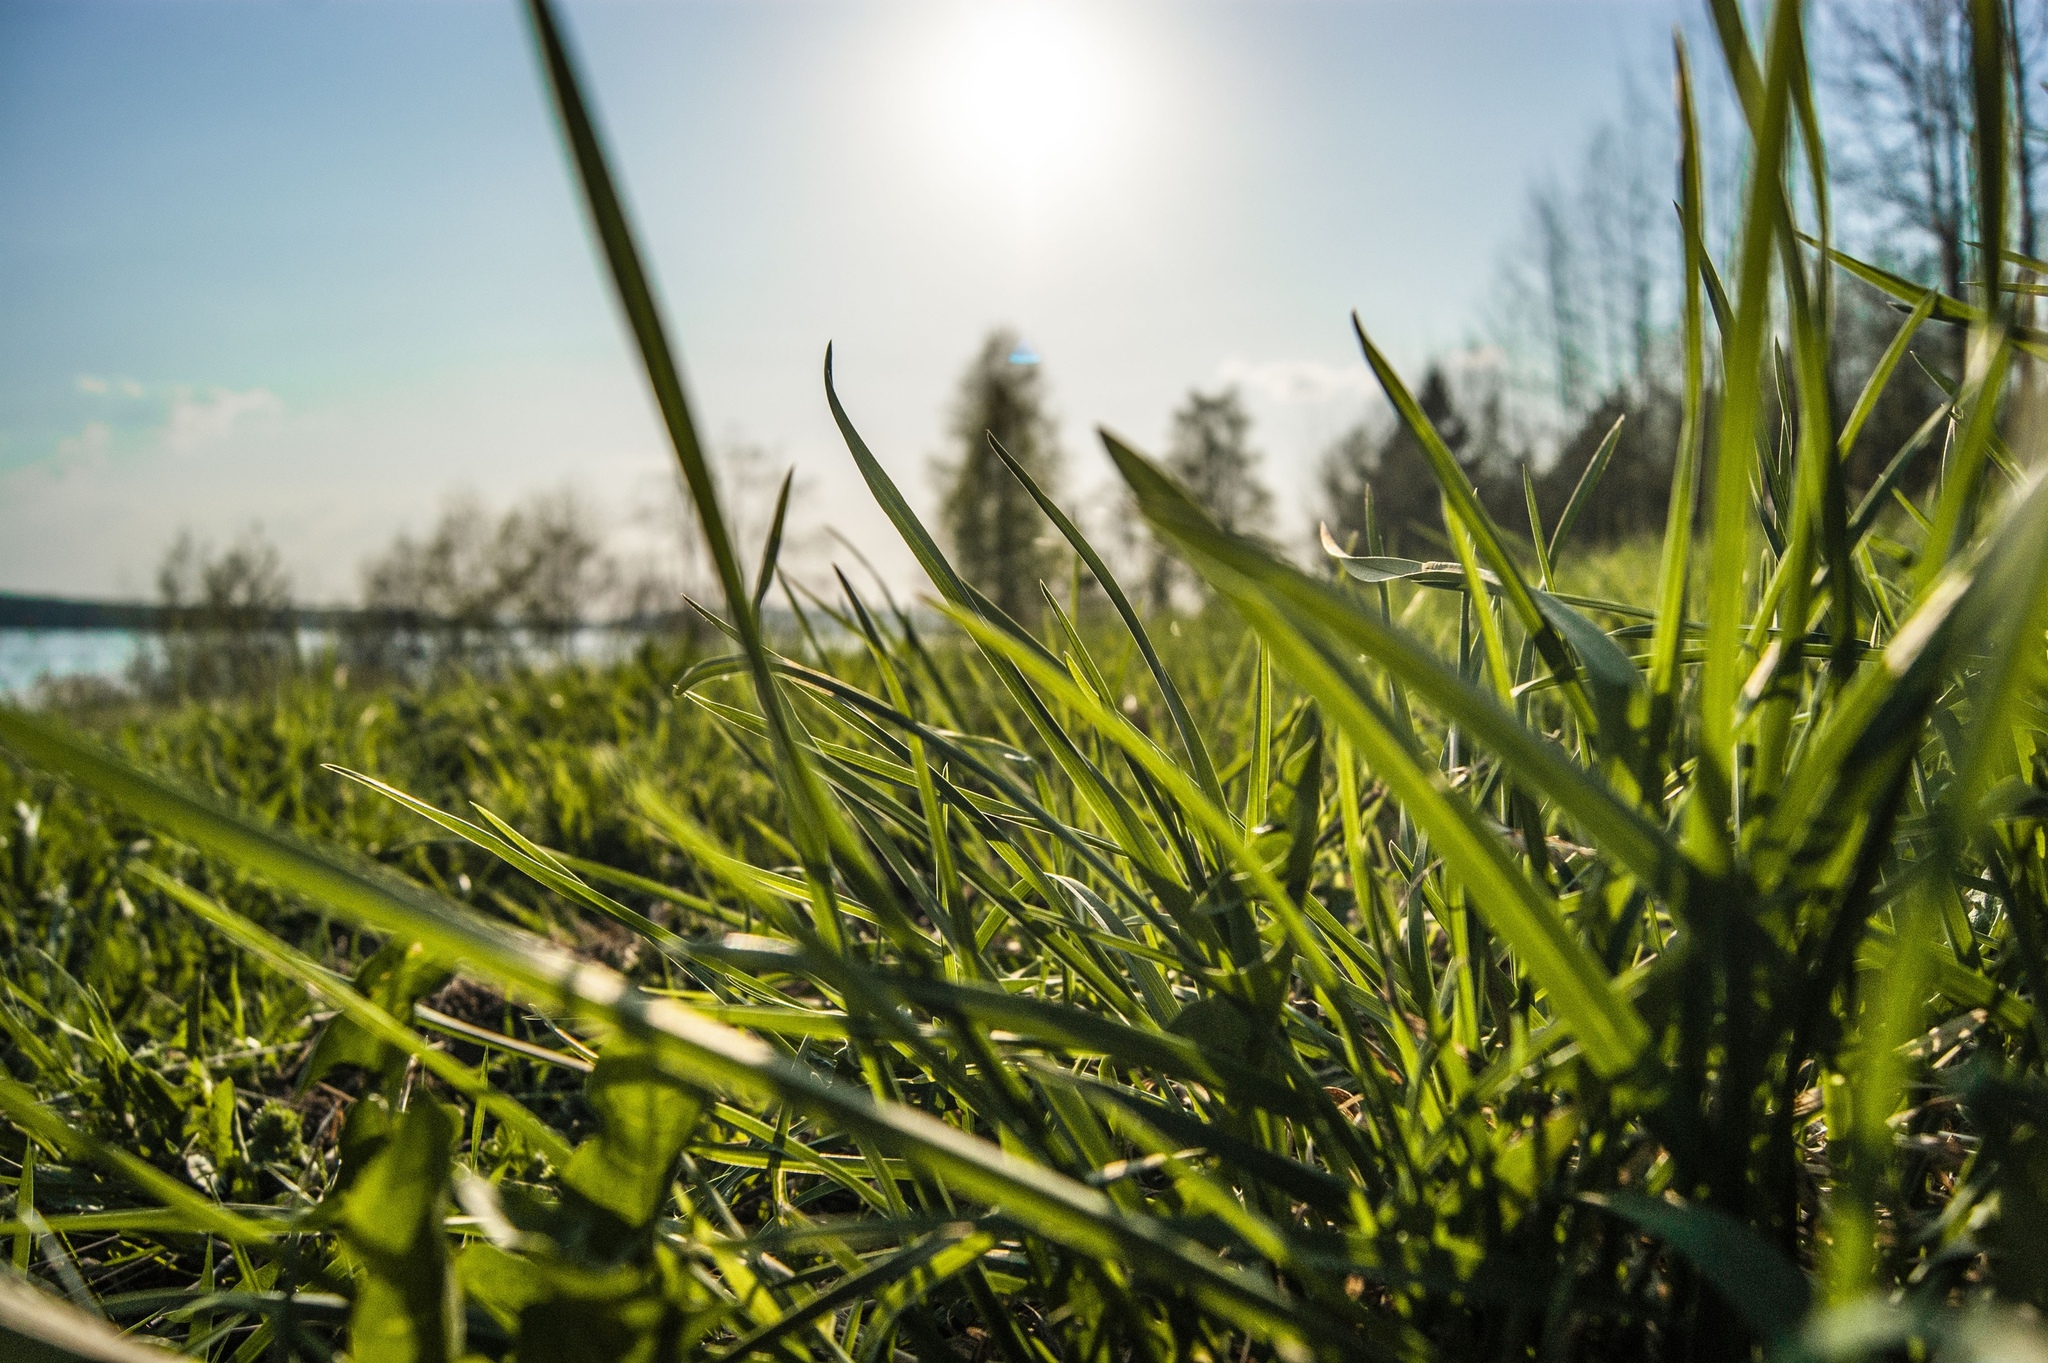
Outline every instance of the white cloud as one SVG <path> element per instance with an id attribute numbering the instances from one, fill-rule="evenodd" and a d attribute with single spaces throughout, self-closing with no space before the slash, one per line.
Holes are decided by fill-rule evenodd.
<path id="1" fill-rule="evenodd" d="M 282 550 L 299 593 L 309 600 L 349 600 L 358 591 L 357 566 L 403 529 L 418 535 L 430 526 L 451 488 L 478 486 L 491 506 L 508 506 L 533 491 L 571 483 L 608 517 L 621 501 L 650 502 L 674 484 L 659 427 L 633 373 L 621 365 L 616 374 L 511 372 L 458 385 L 338 402 L 288 403 L 264 389 L 148 388 L 150 412 L 135 426 L 117 419 L 75 427 L 55 457 L 0 471 L 0 589 L 80 595 L 149 596 L 154 567 L 182 528 L 221 544 L 256 522 Z M 622 534 L 621 550 L 638 547 Z"/>
<path id="2" fill-rule="evenodd" d="M 60 465 L 95 459 L 106 454 L 112 446 L 113 433 L 109 424 L 103 421 L 92 421 L 87 423 L 78 435 L 63 438 L 58 443 L 57 454 Z"/>
<path id="3" fill-rule="evenodd" d="M 74 378 L 74 386 L 78 392 L 91 396 L 106 396 L 117 393 L 122 397 L 133 400 L 143 397 L 147 390 L 143 384 L 132 378 L 110 378 L 106 376 L 81 373 Z"/>
<path id="4" fill-rule="evenodd" d="M 179 387 L 173 394 L 167 420 L 163 428 L 163 441 L 170 450 L 181 453 L 226 438 L 245 417 L 280 415 L 285 405 L 275 394 L 262 387 L 239 392 L 217 387 L 196 395 L 190 388 Z"/>
<path id="5" fill-rule="evenodd" d="M 1241 386 L 1256 397 L 1286 405 L 1314 404 L 1339 399 L 1367 399 L 1377 394 L 1378 387 L 1365 363 L 1335 364 L 1309 359 L 1277 359 L 1254 361 L 1230 358 L 1217 367 L 1218 381 Z"/>

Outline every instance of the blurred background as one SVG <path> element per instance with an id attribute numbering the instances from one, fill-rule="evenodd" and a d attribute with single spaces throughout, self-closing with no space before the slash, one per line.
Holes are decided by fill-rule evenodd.
<path id="1" fill-rule="evenodd" d="M 1520 508 L 1522 465 L 1556 505 L 1615 418 L 1632 417 L 1590 533 L 1621 539 L 1661 524 L 1676 381 L 1671 34 L 1683 30 L 1700 56 L 1710 180 L 1722 224 L 1739 180 L 1737 123 L 1699 4 L 1648 0 L 749 0 L 572 0 L 565 11 L 746 543 L 764 537 L 784 470 L 795 470 L 784 564 L 800 579 L 861 561 L 901 593 L 918 589 L 916 569 L 862 487 L 826 408 L 819 370 L 833 342 L 839 391 L 871 447 L 984 581 L 1022 583 L 1057 564 L 993 541 L 1015 488 L 986 476 L 979 432 L 996 428 L 1165 610 L 1186 590 L 1132 528 L 1092 430 L 1100 422 L 1170 461 L 1227 521 L 1306 555 L 1320 522 L 1355 535 L 1370 484 L 1391 549 L 1431 558 L 1435 495 L 1393 428 L 1349 328 L 1352 309 L 1415 387 L 1490 499 Z M 332 632 L 360 610 L 566 638 L 573 625 L 661 618 L 703 580 L 664 442 L 574 199 L 518 7 L 509 0 L 0 0 L 0 593 L 0 689 L 52 672 L 117 670 L 142 621 L 75 602 L 236 611 Z M 1865 0 L 1816 8 L 1816 47 L 1844 240 L 1907 274 L 1953 284 L 1967 238 L 1968 97 L 1958 0 Z M 1841 330 L 1876 351 L 1895 324 L 1875 301 L 1845 288 Z M 2013 2 L 2023 63 L 2042 47 L 2042 4 Z M 2021 233 L 2032 251 L 2032 167 Z"/>

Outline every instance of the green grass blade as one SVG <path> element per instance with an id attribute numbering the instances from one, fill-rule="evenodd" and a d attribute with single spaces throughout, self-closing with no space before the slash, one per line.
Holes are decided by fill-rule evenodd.
<path id="1" fill-rule="evenodd" d="M 1532 544 L 1537 555 L 1539 572 L 1539 585 L 1546 590 L 1553 586 L 1553 566 L 1540 512 L 1534 480 L 1529 463 L 1523 462 L 1518 464 Z M 1325 527 L 1320 527 L 1325 544 L 1335 544 Z"/>
<path id="2" fill-rule="evenodd" d="M 2048 482 L 2037 478 L 2022 502 L 2007 516 L 1990 538 L 1992 549 L 1964 603 L 1957 633 L 1972 644 L 1974 675 L 1970 680 L 1970 720 L 1961 752 L 1954 753 L 1955 778 L 1947 793 L 1957 839 L 1976 832 L 1985 816 L 1984 801 L 1995 785 L 2019 766 L 2019 738 L 2029 726 L 2038 728 L 2044 674 L 2048 674 L 2048 651 L 2043 648 L 2044 630 L 2048 630 Z"/>
<path id="3" fill-rule="evenodd" d="M 163 1363 L 185 1355 L 125 1335 L 103 1320 L 31 1285 L 27 1279 L 0 1270 L 0 1353 L 17 1363 Z"/>
<path id="4" fill-rule="evenodd" d="M 417 1033 L 358 992 L 350 982 L 270 935 L 243 917 L 145 862 L 130 866 L 130 874 L 169 897 L 243 949 L 379 1039 L 409 1055 L 449 1087 L 477 1104 L 520 1135 L 532 1150 L 564 1168 L 572 1152 L 570 1144 L 517 1101 L 496 1091 L 483 1077 L 422 1040 Z"/>
<path id="5" fill-rule="evenodd" d="M 835 861 L 858 893 L 879 904 L 891 899 L 891 891 L 804 760 L 798 735 L 776 686 L 747 585 L 653 292 L 550 0 L 527 0 L 527 10 L 584 200 L 691 496 L 731 619 L 749 663 L 759 703 L 768 722 L 790 825 L 813 886 L 819 931 L 835 941 L 840 931 L 834 905 Z"/>
<path id="6" fill-rule="evenodd" d="M 794 476 L 794 468 L 785 474 L 779 489 L 769 532 L 764 543 L 751 600 L 751 612 L 758 618 L 761 604 L 776 574 Z"/>
<path id="7" fill-rule="evenodd" d="M 609 917 L 661 949 L 673 952 L 685 951 L 688 945 L 681 937 L 591 887 L 504 824 L 495 833 L 456 817 L 370 776 L 331 764 L 326 769 L 373 791 L 493 855 L 566 898 L 584 904 Z M 479 811 L 494 823 L 499 822 L 486 811 Z"/>
<path id="8" fill-rule="evenodd" d="M 1741 621 L 1744 612 L 1751 472 L 1762 405 L 1766 336 L 1773 309 L 1769 294 L 1782 199 L 1790 97 L 1789 59 L 1796 46 L 1799 5 L 1785 4 L 1776 7 L 1760 107 L 1751 108 L 1752 147 L 1733 330 L 1724 340 L 1725 378 L 1713 485 L 1706 654 L 1701 683 L 1702 744 L 1694 842 L 1696 856 L 1707 855 L 1727 837 L 1719 826 L 1729 813 L 1736 790 L 1735 722 L 1739 683 L 1743 675 Z M 1717 0 L 1715 11 L 1733 69 L 1739 73 L 1750 56 L 1747 40 L 1732 48 L 1722 11 L 1734 12 L 1733 0 Z"/>
<path id="9" fill-rule="evenodd" d="M 1935 433 L 1953 420 L 1954 408 L 1950 401 L 1932 411 L 1888 463 L 1850 516 L 1849 535 L 1852 545 L 1860 545 L 1875 527 L 1878 517 L 1891 502 L 1893 490 L 1897 488 L 1921 451 L 1929 446 Z"/>
<path id="10" fill-rule="evenodd" d="M 1440 661 L 1426 646 L 1389 621 L 1360 609 L 1337 591 L 1268 559 L 1259 569 L 1271 588 L 1288 601 L 1288 609 L 1365 653 L 1492 751 L 1531 789 L 1554 801 L 1609 853 L 1662 892 L 1674 892 L 1682 875 L 1678 851 L 1663 834 L 1593 775 L 1574 763 L 1560 747 L 1532 732 L 1501 705 Z M 1632 661 L 1596 625 L 1561 608 L 1569 599 L 1538 592 L 1535 599 L 1554 622 L 1563 621 L 1590 661 L 1611 677 L 1623 692 L 1642 683 Z M 1429 573 L 1384 572 L 1378 580 L 1403 578 L 1431 582 Z M 1461 585 L 1459 577 L 1446 570 L 1433 578 L 1444 585 Z M 1258 556 L 1241 550 L 1246 572 Z M 1413 561 L 1378 559 L 1380 565 Z"/>
<path id="11" fill-rule="evenodd" d="M 1555 561 L 1565 540 L 1603 477 L 1617 447 L 1626 418 L 1625 414 L 1618 417 L 1601 441 L 1576 484 L 1549 542 L 1544 557 L 1546 561 Z"/>
<path id="12" fill-rule="evenodd" d="M 947 604 L 992 623 L 1047 664 L 1058 666 L 1043 646 L 960 577 L 847 416 L 834 386 L 831 348 L 827 348 L 824 374 L 828 403 L 849 450 L 872 493 Z M 1130 856 L 1151 873 L 1171 880 L 1176 873 L 1162 846 L 1125 797 L 1090 764 L 1011 661 L 1002 652 L 983 649 L 1000 682 L 1026 714 L 1064 772 Z"/>
<path id="13" fill-rule="evenodd" d="M 1630 1069 L 1644 1053 L 1649 1034 L 1640 1016 L 1566 924 L 1555 901 L 1525 875 L 1500 839 L 1485 828 L 1470 805 L 1449 795 L 1380 706 L 1366 680 L 1349 664 L 1349 647 L 1303 631 L 1293 606 L 1303 595 L 1273 590 L 1293 573 L 1251 545 L 1222 533 L 1189 497 L 1128 447 L 1105 434 L 1105 443 L 1153 528 L 1179 546 L 1198 571 L 1234 603 L 1287 668 L 1291 677 L 1321 704 L 1424 831 L 1494 931 L 1516 950 L 1529 973 L 1550 995 L 1559 1015 L 1573 1027 L 1590 1062 L 1603 1074 L 1616 1075 Z M 1500 714 L 1502 732 L 1521 727 L 1489 700 L 1478 714 Z M 1298 586 L 1329 590 L 1295 572 Z M 1440 676 L 1433 662 L 1418 678 L 1434 681 Z"/>
<path id="14" fill-rule="evenodd" d="M 1131 634 L 1160 691 L 1195 770 L 1196 781 L 1219 807 L 1226 803 L 1208 746 L 1188 709 L 1179 688 L 1159 656 L 1147 630 L 1116 577 L 1078 527 L 1003 446 L 990 435 L 991 447 L 1033 498 L 1092 573 Z"/>
<path id="15" fill-rule="evenodd" d="M 0 1113 L 27 1135 L 78 1160 L 94 1164 L 119 1177 L 179 1215 L 191 1231 L 220 1237 L 239 1244 L 260 1244 L 274 1239 L 282 1230 L 231 1211 L 136 1156 L 61 1120 L 34 1092 L 12 1078 L 0 1074 Z"/>
<path id="16" fill-rule="evenodd" d="M 1849 457 L 1863 428 L 1921 325 L 1932 315 L 1936 298 L 1929 292 L 1915 305 L 1868 377 L 1842 429 L 1838 444 L 1839 452 L 1844 459 Z"/>
<path id="17" fill-rule="evenodd" d="M 1736 1311 L 1756 1337 L 1767 1345 L 1786 1340 L 1798 1329 L 1812 1303 L 1812 1289 L 1801 1271 L 1755 1230 L 1717 1207 L 1693 1204 L 1677 1204 L 1625 1189 L 1603 1194 L 1582 1194 L 1582 1200 L 1623 1218 L 1668 1244 L 1713 1286 L 1725 1305 Z"/>
<path id="18" fill-rule="evenodd" d="M 2013 350 L 1993 329 L 1972 329 L 1964 381 L 1956 401 L 1962 420 L 1943 467 L 1941 489 L 1918 568 L 1922 587 L 1931 587 L 1944 567 L 1964 550 L 1981 504 L 1981 485 L 1997 439 L 1997 417 Z"/>
<path id="19" fill-rule="evenodd" d="M 1682 318 L 1684 379 L 1681 424 L 1661 554 L 1649 679 L 1653 707 L 1652 741 L 1659 759 L 1673 722 L 1691 557 L 1692 536 L 1704 438 L 1704 322 L 1701 294 L 1705 263 L 1702 239 L 1705 207 L 1697 120 L 1690 63 L 1683 37 L 1674 37 L 1676 103 L 1680 134 L 1681 232 L 1684 256 Z"/>
<path id="20" fill-rule="evenodd" d="M 1489 568 L 1499 579 L 1507 602 L 1553 672 L 1563 677 L 1571 672 L 1571 665 L 1562 641 L 1546 621 L 1488 515 L 1478 501 L 1469 479 L 1393 368 L 1366 333 L 1356 314 L 1352 318 L 1354 333 L 1385 394 L 1420 445 L 1449 507 L 1454 508 Z M 1589 729 L 1596 725 L 1591 705 L 1579 687 L 1567 681 L 1563 691 Z"/>
<path id="21" fill-rule="evenodd" d="M 1342 1330 L 1321 1308 L 1283 1297 L 1271 1280 L 1255 1270 L 1230 1264 L 1162 1221 L 1123 1217 L 1103 1194 L 914 1109 L 884 1103 L 667 999 L 643 995 L 614 972 L 564 955 L 551 946 L 485 922 L 410 885 L 338 857 L 156 777 L 43 719 L 0 707 L 0 740 L 30 759 L 118 802 L 176 835 L 369 928 L 423 942 L 428 950 L 535 1003 L 613 1025 L 647 1042 L 665 1071 L 687 1082 L 769 1103 L 786 1103 L 800 1113 L 893 1152 L 965 1195 L 1027 1220 L 1037 1234 L 1086 1256 L 1123 1262 L 1148 1281 L 1177 1288 L 1202 1306 L 1267 1339 L 1335 1338 Z M 40 1120 L 41 1108 L 25 1089 L 0 1080 L 10 1117 Z M 201 1199 L 193 1215 L 219 1218 L 223 1234 L 241 1222 Z M 267 1238 L 268 1229 L 251 1222 L 246 1231 Z"/>

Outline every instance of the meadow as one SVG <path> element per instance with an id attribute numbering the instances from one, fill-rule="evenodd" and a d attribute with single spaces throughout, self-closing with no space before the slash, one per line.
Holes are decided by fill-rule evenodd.
<path id="1" fill-rule="evenodd" d="M 955 569 L 863 440 L 825 360 L 825 392 L 853 460 L 925 572 L 936 615 L 856 590 L 789 592 L 772 532 L 757 563 L 740 559 L 568 47 L 545 0 L 532 27 L 591 221 L 717 568 L 708 649 L 382 690 L 304 677 L 265 697 L 129 711 L 0 710 L 0 793 L 15 809 L 0 856 L 0 1156 L 12 1193 L 0 1341 L 20 1357 L 315 1359 L 2014 1359 L 2047 1357 L 2048 1088 L 2039 1005 L 2048 964 L 2048 499 L 2021 436 L 2030 369 L 2048 338 L 2022 321 L 2048 263 L 1983 249 L 1970 298 L 1946 297 L 1835 251 L 1800 5 L 1781 2 L 1754 36 L 1733 1 L 1712 6 L 1752 146 L 1738 240 L 1709 258 L 1687 54 L 1677 54 L 1686 406 L 1663 540 L 1595 553 L 1572 537 L 1605 461 L 1555 522 L 1497 523 L 1362 325 L 1359 346 L 1440 486 L 1448 560 L 1384 555 L 1373 526 L 1308 569 L 1218 525 L 1141 451 L 1101 436 L 1143 518 L 1205 585 L 1201 614 L 1146 620 L 1059 505 L 999 450 L 1073 557 L 1027 619 L 1004 614 Z M 2010 126 L 2002 6 L 1975 3 L 1977 230 L 2005 241 Z M 1842 474 L 1875 402 L 1906 363 L 1946 379 L 1948 396 L 1869 488 Z M 1845 278 L 1897 301 L 1896 341 L 1844 394 L 1831 365 L 1830 298 Z M 770 633 L 763 603 L 785 591 L 800 628 Z"/>

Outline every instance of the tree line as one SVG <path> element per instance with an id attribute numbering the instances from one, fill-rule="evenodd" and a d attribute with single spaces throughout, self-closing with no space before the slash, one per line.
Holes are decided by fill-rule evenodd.
<path id="1" fill-rule="evenodd" d="M 133 689 L 156 699 L 210 698 L 256 691 L 316 663 L 362 679 L 420 681 L 441 670 L 492 671 L 528 658 L 568 655 L 578 631 L 591 626 L 673 625 L 682 617 L 680 582 L 674 575 L 627 564 L 606 548 L 605 528 L 588 505 L 568 488 L 540 493 L 497 513 L 469 495 L 451 499 L 425 534 L 402 533 L 360 565 L 357 605 L 318 612 L 325 626 L 309 639 L 283 555 L 258 526 L 221 546 L 182 532 L 161 561 L 156 578 L 157 628 L 129 669 Z"/>
<path id="2" fill-rule="evenodd" d="M 1431 364 L 1416 387 L 1417 400 L 1498 524 L 1525 528 L 1530 504 L 1552 526 L 1602 446 L 1613 439 L 1599 494 L 1585 509 L 1576 533 L 1607 543 L 1662 531 L 1682 387 L 1675 310 L 1682 256 L 1669 203 L 1673 137 L 1657 100 L 1628 86 L 1620 115 L 1591 135 L 1576 170 L 1531 185 L 1523 227 L 1500 256 L 1478 349 L 1490 362 Z M 362 567 L 362 617 L 334 643 L 343 665 L 369 673 L 416 676 L 442 666 L 491 667 L 535 648 L 563 650 L 576 624 L 598 618 L 678 619 L 678 574 L 628 570 L 611 554 L 590 510 L 565 490 L 493 515 L 473 500 L 453 502 L 423 537 L 401 536 Z M 1829 144 L 1837 149 L 1835 230 L 1887 269 L 1965 297 L 1975 240 L 1968 0 L 1837 0 L 1821 29 Z M 935 464 L 939 526 L 962 572 L 998 607 L 1021 621 L 1037 616 L 1042 584 L 1061 578 L 1066 552 L 991 442 L 1057 496 L 1064 471 L 1040 360 L 1011 329 L 986 336 L 960 377 L 948 425 L 953 453 Z M 183 537 L 166 559 L 157 585 L 172 624 L 135 678 L 151 691 L 210 695 L 244 689 L 297 662 L 290 583 L 275 549 L 253 533 L 219 552 Z M 1447 557 L 1438 489 L 1407 427 L 1386 417 L 1360 419 L 1318 454 L 1311 515 L 1341 542 L 1414 558 Z M 1271 539 L 1276 511 L 1241 391 L 1195 386 L 1172 413 L 1164 463 L 1222 523 L 1238 533 Z M 1867 487 L 1910 439 L 1961 368 L 1960 329 L 1929 325 L 1844 458 L 1848 484 Z M 2005 0 L 2013 41 L 2008 75 L 2017 131 L 2010 159 L 2018 242 L 2028 258 L 2036 251 L 2040 59 L 2048 38 L 2048 0 Z M 1900 325 L 1900 310 L 1854 280 L 1843 281 L 1834 312 L 1837 422 L 1856 400 L 1849 376 L 1867 374 Z M 1154 613 L 1194 601 L 1194 587 L 1176 563 L 1118 515 L 1127 586 Z M 1729 93 L 1708 91 L 1703 123 L 1720 203 L 1738 202 L 1740 116 Z M 768 487 L 735 458 L 737 503 L 761 502 Z"/>
<path id="3" fill-rule="evenodd" d="M 1610 435 L 1610 460 L 1575 532 L 1605 542 L 1662 533 L 1683 389 L 1676 310 L 1684 258 L 1672 206 L 1676 131 L 1659 101 L 1630 84 L 1619 116 L 1594 131 L 1575 170 L 1533 183 L 1521 231 L 1501 254 L 1477 348 L 1491 363 L 1430 365 L 1416 388 L 1419 403 L 1500 525 L 1526 528 L 1529 503 L 1552 526 Z M 1964 298 L 1975 270 L 1974 120 L 1968 0 L 1839 0 L 1824 9 L 1818 37 L 1828 144 L 1838 150 L 1831 221 L 1838 238 L 1898 274 Z M 1045 486 L 1055 486 L 1060 464 L 1042 408 L 1044 377 L 1006 331 L 990 335 L 963 377 L 952 424 L 958 456 L 940 467 L 942 521 L 965 572 L 1008 611 L 1029 616 L 1038 580 L 1053 572 L 1054 546 L 1038 535 L 1027 497 L 983 446 L 992 434 Z M 1312 515 L 1341 542 L 1374 540 L 1384 552 L 1413 557 L 1448 557 L 1437 487 L 1412 436 L 1398 421 L 1360 420 L 1318 455 Z M 1166 463 L 1222 522 L 1245 533 L 1270 534 L 1272 506 L 1239 392 L 1192 390 L 1173 417 Z M 1922 327 L 1910 355 L 1843 457 L 1848 485 L 1865 489 L 1911 440 L 1962 370 L 1961 326 Z M 2009 161 L 2017 241 L 2023 257 L 2038 251 L 2040 130 L 2034 123 L 2048 38 L 2048 0 L 2003 0 L 2012 41 L 2007 74 L 2016 131 Z M 1903 320 L 1902 308 L 1846 276 L 1835 298 L 1833 417 L 1838 427 Z M 1703 111 L 1714 202 L 1738 204 L 1744 136 L 1733 93 L 1722 88 Z M 1178 592 L 1173 562 L 1141 543 L 1129 554 L 1132 579 L 1154 610 L 1169 607 Z M 1709 257 L 1728 259 L 1732 221 L 1712 225 Z M 1918 460 L 1900 488 L 1910 495 L 1933 473 L 1937 460 Z M 2017 262 L 2037 282 L 2048 267 L 2030 259 Z M 1707 420 L 1713 421 L 1715 374 L 1708 374 Z M 1776 431 L 1784 404 L 1774 403 L 1765 427 Z"/>

